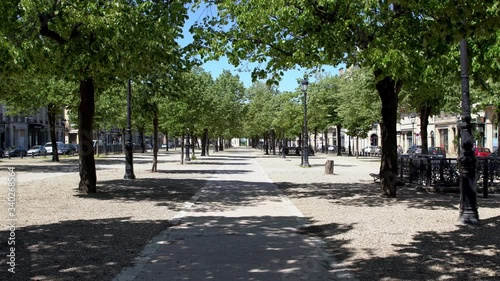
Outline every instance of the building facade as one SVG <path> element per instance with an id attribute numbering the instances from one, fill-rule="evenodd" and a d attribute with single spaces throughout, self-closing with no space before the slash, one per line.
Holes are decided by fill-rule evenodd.
<path id="1" fill-rule="evenodd" d="M 35 145 L 43 145 L 50 141 L 50 134 L 48 117 L 47 112 L 47 108 L 42 108 L 34 114 L 25 116 L 21 115 L 8 115 L 8 106 L 4 104 L 0 104 L 0 147 L 4 149 L 11 146 L 22 146 L 28 149 L 29 148 Z M 61 109 L 61 113 L 56 120 L 56 140 L 65 142 L 65 124 L 64 113 Z"/>
<path id="2" fill-rule="evenodd" d="M 459 124 L 460 118 L 460 114 L 448 114 L 442 113 L 429 118 L 429 123 L 427 127 L 428 147 L 441 147 L 445 149 L 448 156 L 453 157 L 457 156 L 459 151 L 460 139 Z M 487 106 L 484 110 L 471 114 L 472 119 L 474 143 L 475 147 L 484 147 L 488 148 L 492 151 L 498 149 L 499 118 L 497 108 L 493 106 Z M 406 153 L 411 145 L 422 145 L 421 130 L 420 120 L 418 116 L 412 119 L 410 114 L 402 115 L 397 125 L 397 145 L 402 148 L 403 153 Z M 380 138 L 380 124 L 375 124 L 368 134 L 367 138 L 351 141 L 351 148 L 355 153 L 370 145 L 381 146 Z M 345 138 L 343 143 L 348 148 L 347 138 Z M 342 129 L 342 136 L 346 132 Z"/>

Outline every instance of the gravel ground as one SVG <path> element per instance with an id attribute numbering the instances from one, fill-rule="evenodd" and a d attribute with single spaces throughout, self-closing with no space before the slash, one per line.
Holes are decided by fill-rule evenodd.
<path id="1" fill-rule="evenodd" d="M 360 280 L 500 280 L 500 194 L 492 194 L 486 199 L 478 197 L 479 214 L 481 221 L 481 227 L 464 226 L 457 223 L 459 211 L 459 196 L 455 192 L 446 194 L 419 192 L 413 187 L 407 186 L 398 188 L 397 199 L 381 198 L 379 185 L 374 183 L 368 174 L 379 170 L 380 160 L 376 158 L 360 158 L 340 156 L 328 156 L 321 154 L 310 158 L 311 168 L 300 168 L 300 158 L 292 157 L 285 159 L 273 157 L 259 158 L 259 162 L 268 175 L 310 221 L 311 225 L 303 230 L 310 235 L 320 236 L 326 241 L 331 255 L 338 263 L 347 268 Z M 324 166 L 326 159 L 334 160 L 335 166 L 334 175 L 324 175 Z"/>
<path id="2" fill-rule="evenodd" d="M 172 152 L 161 157 L 158 165 L 159 173 L 151 173 L 151 155 L 134 155 L 135 181 L 123 180 L 124 170 L 123 155 L 96 159 L 99 193 L 91 195 L 82 195 L 75 192 L 79 181 L 77 157 L 63 157 L 61 163 L 53 163 L 45 159 L 2 159 L 0 167 L 0 197 L 4 203 L 7 197 L 7 167 L 15 167 L 17 180 L 16 221 L 16 275 L 7 272 L 7 243 L 10 232 L 7 225 L 7 206 L 0 210 L 0 280 L 110 280 L 139 255 L 148 241 L 169 226 L 169 221 L 182 206 L 217 170 L 217 162 L 206 161 L 202 166 L 192 161 L 190 165 L 178 165 L 179 155 Z M 252 153 L 269 176 L 310 221 L 312 225 L 302 230 L 306 234 L 322 237 L 326 242 L 331 255 L 336 261 L 347 268 L 360 280 L 500 280 L 499 194 L 491 194 L 489 199 L 477 198 L 482 226 L 476 228 L 457 225 L 459 198 L 457 194 L 442 194 L 419 192 L 407 186 L 398 189 L 398 198 L 388 199 L 379 196 L 379 188 L 367 174 L 378 170 L 380 160 L 376 158 L 328 157 L 336 162 L 334 175 L 323 175 L 325 156 L 321 154 L 310 158 L 311 168 L 299 168 L 300 157 L 288 157 L 283 159 L 272 156 L 263 156 L 261 151 L 253 149 Z"/>
<path id="3" fill-rule="evenodd" d="M 159 173 L 151 173 L 151 155 L 144 156 L 135 154 L 134 159 L 134 173 L 138 179 L 131 181 L 124 180 L 124 157 L 119 155 L 96 159 L 98 186 L 98 193 L 90 195 L 78 194 L 76 190 L 79 181 L 77 157 L 62 157 L 60 163 L 53 163 L 47 158 L 31 159 L 2 159 L 0 175 L 2 202 L 6 202 L 7 192 L 7 167 L 15 167 L 17 183 L 16 189 L 17 193 L 16 208 L 17 215 L 15 236 L 16 274 L 7 273 L 7 255 L 9 231 L 7 221 L 7 204 L 0 210 L 0 280 L 110 280 L 140 254 L 147 242 L 169 226 L 169 221 L 182 206 L 185 201 L 189 200 L 211 175 L 216 166 L 212 165 L 178 165 L 178 156 L 171 154 L 161 157 L 158 165 Z"/>

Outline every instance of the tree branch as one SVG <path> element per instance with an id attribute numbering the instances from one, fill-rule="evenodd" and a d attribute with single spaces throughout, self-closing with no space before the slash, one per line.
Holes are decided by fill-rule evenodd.
<path id="1" fill-rule="evenodd" d="M 60 36 L 57 32 L 54 31 L 49 29 L 48 25 L 49 21 L 55 16 L 45 13 L 41 13 L 40 15 L 39 13 L 40 29 L 40 35 L 45 36 L 52 39 L 58 43 L 58 44 L 63 45 L 66 43 L 66 40 Z"/>

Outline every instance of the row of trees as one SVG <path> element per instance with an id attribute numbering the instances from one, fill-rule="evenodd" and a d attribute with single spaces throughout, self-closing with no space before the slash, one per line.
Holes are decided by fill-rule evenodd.
<path id="1" fill-rule="evenodd" d="M 475 0 L 459 3 L 455 1 L 313 1 L 256 0 L 240 1 L 196 1 L 194 8 L 215 5 L 218 13 L 209 13 L 189 30 L 194 34 L 194 42 L 182 49 L 177 43 L 188 15 L 189 1 L 138 1 L 128 0 L 110 1 L 18 0 L 0 4 L 0 14 L 4 20 L 0 25 L 0 56 L 4 63 L 0 71 L 2 95 L 11 102 L 27 105 L 26 100 L 41 101 L 33 108 L 67 106 L 77 113 L 80 145 L 80 192 L 95 192 L 96 182 L 94 157 L 92 152 L 92 132 L 95 127 L 108 128 L 125 122 L 125 84 L 131 78 L 134 82 L 134 126 L 143 131 L 163 131 L 173 135 L 186 133 L 187 129 L 207 140 L 206 131 L 213 136 L 231 137 L 244 134 L 252 136 L 279 129 L 290 137 L 298 135 L 301 129 L 300 92 L 280 93 L 271 85 L 282 75 L 281 71 L 301 66 L 307 69 L 317 69 L 324 65 L 353 64 L 360 69 L 342 77 L 320 77 L 310 88 L 310 129 L 323 130 L 328 126 L 346 127 L 352 136 L 363 136 L 374 121 L 379 121 L 382 127 L 381 190 L 385 196 L 396 196 L 396 182 L 390 179 L 396 177 L 396 123 L 400 112 L 418 111 L 422 120 L 458 100 L 460 95 L 447 95 L 458 83 L 458 40 L 466 37 L 473 51 L 472 66 L 474 82 L 494 94 L 499 64 L 499 8 L 496 2 Z M 235 65 L 247 60 L 260 65 L 252 71 L 254 79 L 266 77 L 269 83 L 254 85 L 246 92 L 238 78 L 226 72 L 213 81 L 210 76 L 194 66 L 199 63 L 198 59 L 217 59 L 224 55 Z"/>
<path id="2" fill-rule="evenodd" d="M 223 1 L 210 2 L 215 6 L 217 14 L 210 14 L 191 29 L 195 34 L 194 48 L 203 50 L 201 54 L 215 59 L 225 54 L 235 66 L 242 61 L 250 61 L 261 65 L 253 71 L 255 77 L 280 77 L 282 71 L 300 66 L 309 69 L 324 65 L 337 65 L 341 62 L 370 70 L 381 104 L 380 118 L 382 142 L 382 158 L 380 170 L 382 195 L 396 197 L 397 171 L 396 127 L 400 98 L 405 84 L 409 94 L 419 96 L 415 98 L 406 97 L 413 110 L 419 111 L 422 120 L 434 113 L 426 104 L 432 104 L 432 99 L 419 98 L 422 90 L 432 96 L 433 85 L 438 85 L 450 73 L 453 80 L 458 82 L 458 43 L 465 38 L 473 52 L 471 62 L 473 77 L 478 83 L 487 84 L 498 79 L 500 39 L 500 13 L 497 1 L 472 0 L 468 1 L 359 1 L 346 0 L 334 1 L 317 1 L 253 0 L 233 2 Z"/>

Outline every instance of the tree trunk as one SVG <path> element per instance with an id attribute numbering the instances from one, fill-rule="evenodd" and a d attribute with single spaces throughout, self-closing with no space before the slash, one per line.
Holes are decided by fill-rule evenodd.
<path id="1" fill-rule="evenodd" d="M 271 130 L 271 137 L 272 153 L 274 155 L 276 155 L 276 146 L 275 139 L 276 141 L 275 135 L 275 131 L 273 130 L 275 129 Z"/>
<path id="2" fill-rule="evenodd" d="M 265 155 L 269 155 L 269 142 L 268 133 L 266 133 L 268 132 L 264 133 L 264 143 Z"/>
<path id="3" fill-rule="evenodd" d="M 203 131 L 202 138 L 202 149 L 200 157 L 201 156 L 206 156 L 206 152 L 208 152 L 207 145 L 208 147 L 208 130 L 206 127 Z"/>
<path id="4" fill-rule="evenodd" d="M 397 181 L 397 177 L 398 173 L 397 166 L 396 126 L 398 103 L 398 95 L 402 85 L 402 81 L 396 81 L 389 77 L 385 77 L 375 85 L 381 99 L 382 104 L 382 108 L 381 112 L 382 116 L 381 128 L 382 146 L 382 151 L 380 171 L 380 182 L 382 195 L 389 197 L 396 197 Z"/>
<path id="5" fill-rule="evenodd" d="M 356 136 L 356 158 L 360 157 L 359 156 L 359 138 L 360 137 Z"/>
<path id="6" fill-rule="evenodd" d="M 224 141 L 223 137 L 219 137 L 219 151 L 223 151 L 224 149 Z"/>
<path id="7" fill-rule="evenodd" d="M 421 123 L 421 128 L 420 135 L 422 142 L 422 154 L 426 155 L 427 153 L 428 155 L 428 142 L 427 133 L 428 119 L 430 114 L 431 108 L 430 106 L 425 106 L 425 107 L 421 109 L 419 115 Z"/>
<path id="8" fill-rule="evenodd" d="M 153 121 L 153 141 L 154 139 L 153 148 L 153 157 L 152 172 L 157 172 L 158 144 L 158 112 L 157 107 L 156 107 L 153 113 L 154 114 Z"/>
<path id="9" fill-rule="evenodd" d="M 208 128 L 207 130 L 205 144 L 206 142 L 206 156 L 209 156 L 210 139 L 209 137 Z"/>
<path id="10" fill-rule="evenodd" d="M 97 179 L 92 139 L 93 133 L 92 134 L 94 111 L 94 99 L 95 95 L 93 78 L 88 78 L 85 80 L 80 81 L 80 104 L 78 110 L 79 116 L 78 120 L 79 126 L 78 135 L 80 143 L 79 158 L 79 165 L 80 181 L 78 190 L 82 193 L 96 193 L 96 183 Z"/>
<path id="11" fill-rule="evenodd" d="M 191 152 L 191 158 L 195 159 L 195 147 L 197 144 L 197 139 L 196 134 L 195 136 L 192 132 L 190 135 L 191 136 L 190 140 L 191 138 L 191 147 L 190 145 Z"/>
<path id="12" fill-rule="evenodd" d="M 166 151 L 169 151 L 169 141 L 168 130 L 165 134 L 166 144 Z M 175 139 L 174 142 L 175 144 Z"/>
<path id="13" fill-rule="evenodd" d="M 184 164 L 184 155 L 185 139 L 184 134 L 182 134 L 181 141 L 181 164 Z"/>
<path id="14" fill-rule="evenodd" d="M 342 155 L 342 151 L 341 134 L 341 124 L 337 124 L 336 126 L 337 142 L 337 156 L 341 156 Z"/>
<path id="15" fill-rule="evenodd" d="M 329 153 L 328 149 L 329 145 L 328 136 L 328 129 L 326 129 L 324 135 L 325 135 L 324 140 L 325 138 L 325 153 L 327 154 Z"/>
<path id="16" fill-rule="evenodd" d="M 314 152 L 316 153 L 318 152 L 317 145 L 317 138 L 318 130 L 316 127 L 314 130 Z"/>
<path id="17" fill-rule="evenodd" d="M 55 126 L 56 118 L 56 108 L 57 107 L 52 104 L 48 106 L 48 116 L 49 122 L 50 134 L 52 150 L 52 162 L 59 162 L 56 134 Z"/>

